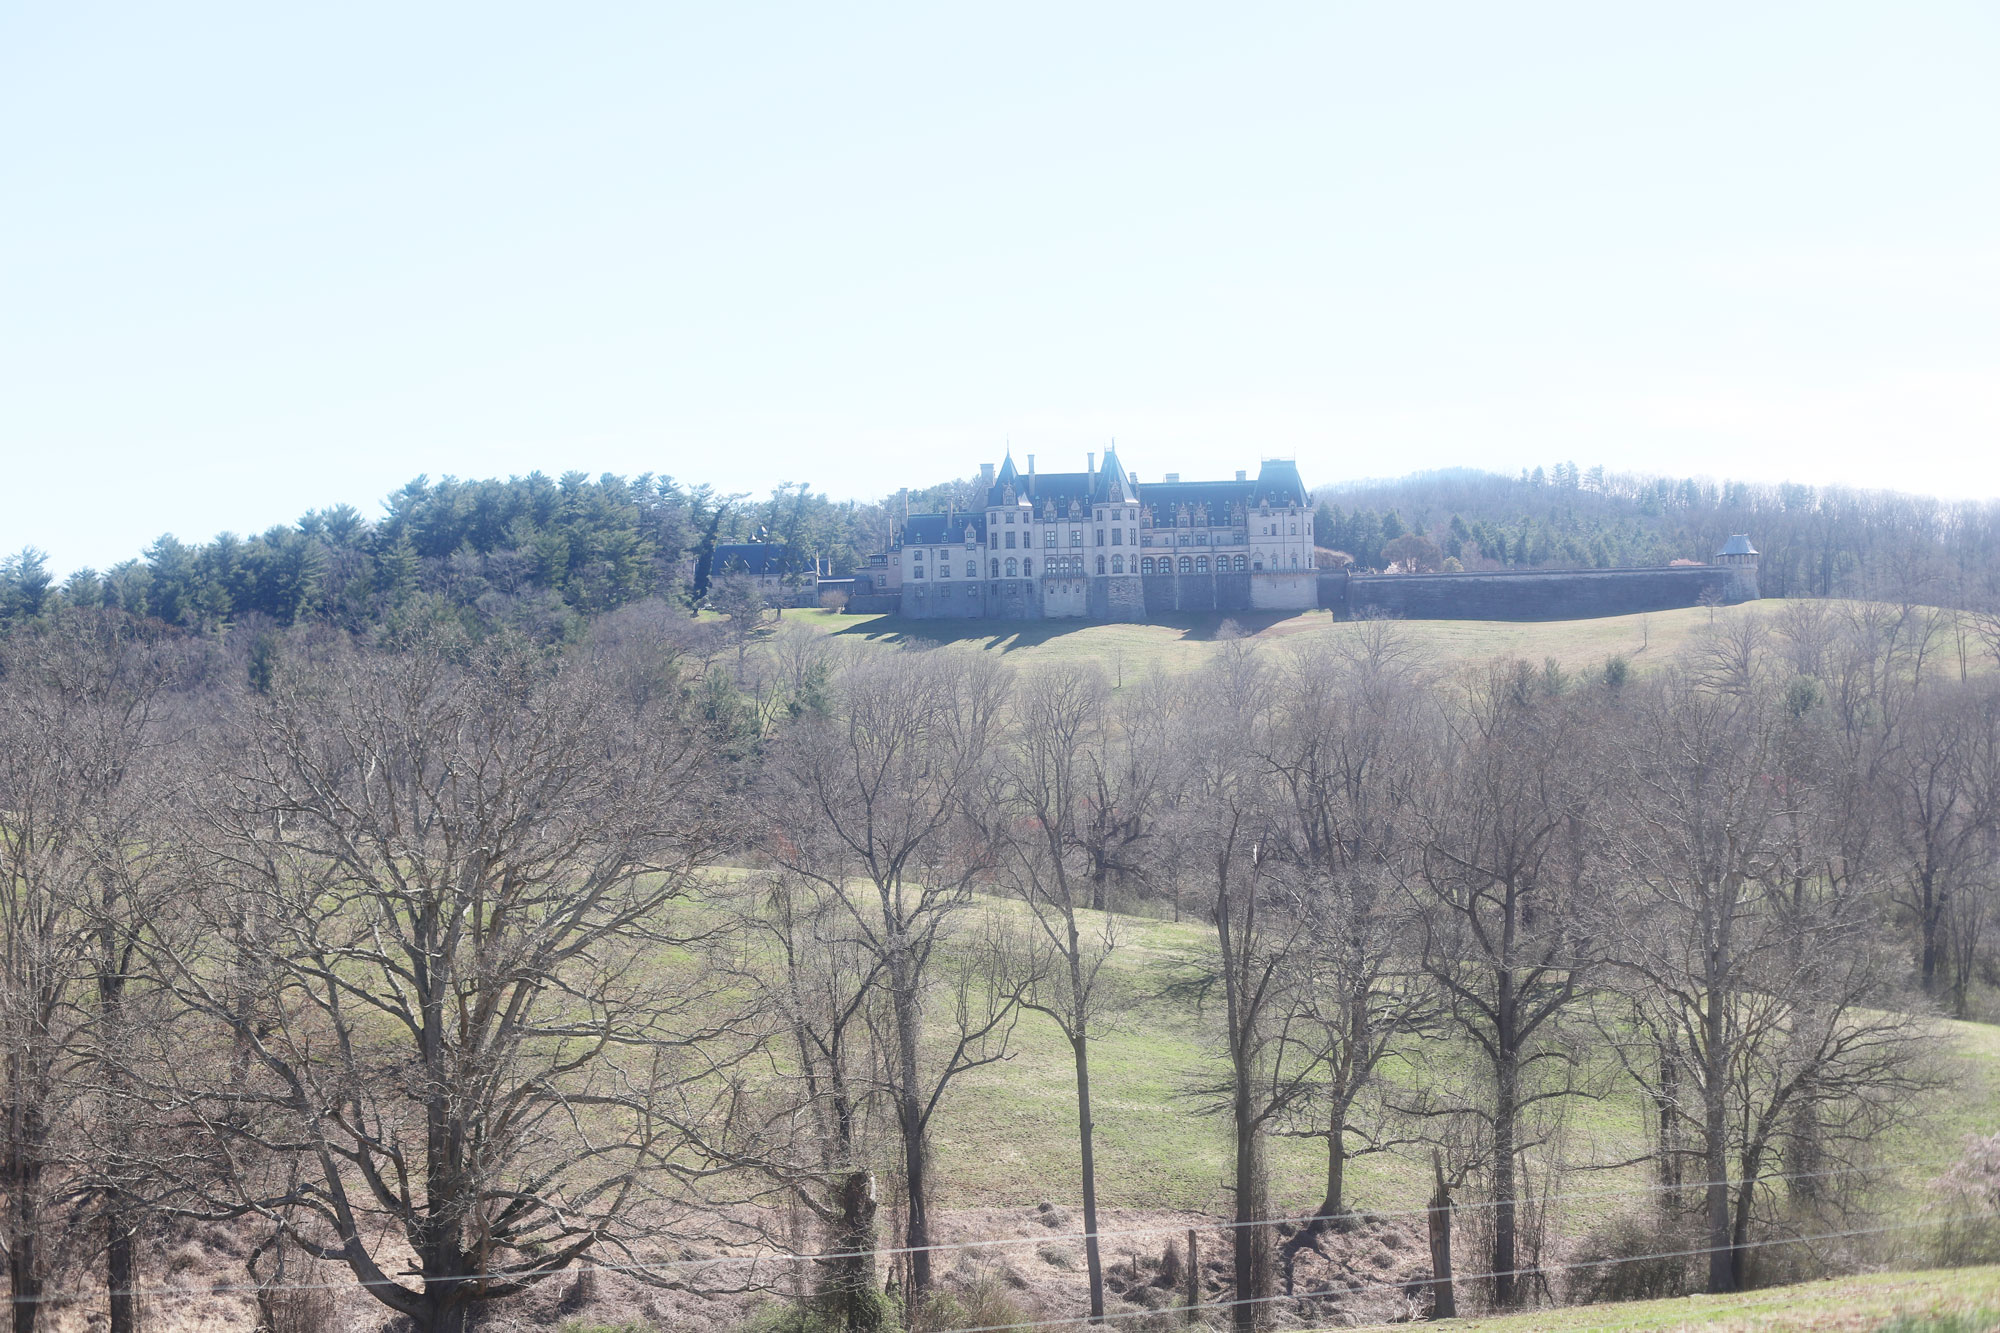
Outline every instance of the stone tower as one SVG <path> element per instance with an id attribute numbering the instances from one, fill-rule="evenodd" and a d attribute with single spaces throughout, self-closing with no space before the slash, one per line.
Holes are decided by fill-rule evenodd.
<path id="1" fill-rule="evenodd" d="M 1728 599 L 1732 603 L 1759 599 L 1759 553 L 1746 534 L 1733 534 L 1716 554 L 1715 563 L 1730 568 L 1731 574 Z"/>

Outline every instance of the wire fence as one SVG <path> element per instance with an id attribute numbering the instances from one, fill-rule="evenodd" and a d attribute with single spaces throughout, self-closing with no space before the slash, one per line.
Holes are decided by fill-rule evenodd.
<path id="1" fill-rule="evenodd" d="M 600 1273 L 648 1279 L 690 1272 L 742 1267 L 812 1265 L 857 1258 L 889 1259 L 923 1251 L 932 1255 L 1083 1240 L 1091 1233 L 1068 1231 L 857 1251 L 785 1252 L 709 1256 L 644 1264 L 587 1261 L 557 1271 L 574 1275 Z M 366 1289 L 357 1277 L 337 1281 L 209 1283 L 196 1290 L 167 1286 L 122 1288 L 117 1294 L 149 1299 L 186 1299 L 207 1296 Z M 1501 1200 L 1485 1199 L 1452 1204 L 1455 1212 L 1476 1211 L 1508 1203 L 1535 1207 L 1554 1202 L 1601 1201 L 1676 1192 L 1697 1193 L 1716 1183 L 1738 1187 L 1742 1182 L 1697 1180 Z M 1100 1230 L 1093 1234 L 1100 1240 L 1181 1234 L 1189 1230 L 1227 1233 L 1244 1227 L 1290 1225 L 1311 1222 L 1311 1215 L 1289 1215 L 1246 1220 L 1206 1220 L 1190 1228 L 1186 1221 Z M 1743 1247 L 1757 1249 L 1887 1233 L 1991 1217 L 1985 1214 L 1955 1218 L 1939 1217 L 1804 1237 L 1778 1237 Z M 1705 1255 L 1712 1247 L 1558 1264 L 1544 1264 L 1512 1271 L 1513 1277 Z M 1257 1297 L 1250 1303 L 1316 1299 L 1368 1290 L 1405 1289 L 1409 1281 L 1362 1282 L 1354 1278 L 1340 1288 Z M 1760 1185 L 1887 1172 L 1887 1167 L 1857 1167 L 1823 1171 L 1774 1174 L 1759 1178 Z M 1079 1327 L 1085 1322 L 1077 1316 L 956 1330 L 952 1333 L 988 1333 L 992 1330 Z M 45 1304 L 65 1304 L 114 1294 L 104 1287 L 79 1290 L 45 1291 L 30 1299 Z M 490 1272 L 452 1276 L 450 1285 L 517 1279 L 521 1273 Z M 1428 1216 L 1429 1207 L 1366 1212 L 1368 1218 L 1383 1220 Z M 1171 1307 L 1184 1312 L 1226 1309 L 1247 1303 L 1237 1300 Z M 1454 1282 L 1477 1282 L 1511 1274 L 1491 1272 L 1454 1275 Z M 1141 1309 L 1105 1316 L 1116 1320 L 1158 1314 L 1159 1310 Z"/>

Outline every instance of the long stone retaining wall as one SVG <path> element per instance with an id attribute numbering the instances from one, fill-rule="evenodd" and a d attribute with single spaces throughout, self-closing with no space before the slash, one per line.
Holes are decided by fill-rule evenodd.
<path id="1" fill-rule="evenodd" d="M 1551 620 L 1610 616 L 1700 606 L 1707 594 L 1728 605 L 1759 597 L 1755 563 L 1568 571 L 1521 571 L 1421 574 L 1349 574 L 1343 571 L 1320 575 L 1320 605 L 1346 615 L 1378 614 L 1418 619 Z"/>

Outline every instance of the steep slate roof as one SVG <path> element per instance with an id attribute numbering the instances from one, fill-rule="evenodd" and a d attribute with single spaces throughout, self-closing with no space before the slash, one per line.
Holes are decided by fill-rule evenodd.
<path id="1" fill-rule="evenodd" d="M 1747 534 L 1735 534 L 1730 536 L 1723 548 L 1717 552 L 1717 556 L 1739 556 L 1760 554 L 1751 543 Z"/>
<path id="2" fill-rule="evenodd" d="M 1096 504 L 1135 502 L 1153 509 L 1155 523 L 1171 525 L 1181 504 L 1188 504 L 1213 524 L 1229 523 L 1231 506 L 1240 501 L 1248 512 L 1267 502 L 1275 507 L 1307 506 L 1307 491 L 1294 461 L 1266 460 L 1256 480 L 1173 483 L 1133 483 L 1113 447 L 1105 453 L 1102 466 L 1093 472 L 1022 473 L 1008 452 L 984 501 L 990 508 L 1004 504 L 1007 487 L 1013 487 L 1016 504 L 1029 503 L 1040 516 L 1053 504 L 1057 517 L 1064 517 L 1073 499 L 1087 511 Z"/>
<path id="3" fill-rule="evenodd" d="M 1254 502 L 1250 499 L 1257 483 L 1246 481 L 1140 483 L 1139 503 L 1151 511 L 1155 526 L 1174 526 L 1180 507 L 1186 504 L 1199 525 L 1227 525 L 1231 520 L 1232 505 L 1242 502 L 1248 510 Z"/>
<path id="4" fill-rule="evenodd" d="M 923 545 L 957 544 L 963 542 L 965 529 L 969 523 L 974 529 L 976 540 L 983 541 L 985 532 L 985 514 L 961 512 L 949 515 L 941 513 L 912 515 L 906 519 L 903 532 L 903 543 L 910 546 Z"/>
<path id="5" fill-rule="evenodd" d="M 1048 503 L 1055 502 L 1060 516 L 1073 498 L 1087 508 L 1093 504 L 1129 502 L 1133 499 L 1134 486 L 1118 459 L 1114 445 L 1104 456 L 1103 465 L 1094 472 L 1022 473 L 1008 452 L 984 498 L 988 507 L 1004 505 L 1006 487 L 1013 486 L 1017 503 L 1028 499 L 1039 512 Z"/>
<path id="6" fill-rule="evenodd" d="M 1093 476 L 1093 502 L 1111 503 L 1134 500 L 1133 485 L 1118 458 L 1114 444 L 1105 454 L 1102 469 Z"/>
<path id="7" fill-rule="evenodd" d="M 1295 461 L 1271 459 L 1263 462 L 1251 499 L 1252 503 L 1260 504 L 1267 501 L 1274 507 L 1291 506 L 1306 506 L 1307 492 Z"/>
<path id="8" fill-rule="evenodd" d="M 804 568 L 803 563 L 795 563 L 787 546 L 781 543 L 744 542 L 740 543 L 717 543 L 712 550 L 710 568 L 712 573 L 741 572 L 759 576 L 778 576 L 797 568 Z"/>
<path id="9" fill-rule="evenodd" d="M 1082 472 L 1039 473 L 1028 479 L 1030 485 L 1027 494 L 1038 514 L 1046 512 L 1049 505 L 1053 504 L 1057 517 L 1066 516 L 1072 500 L 1087 511 L 1091 502 L 1089 474 Z"/>

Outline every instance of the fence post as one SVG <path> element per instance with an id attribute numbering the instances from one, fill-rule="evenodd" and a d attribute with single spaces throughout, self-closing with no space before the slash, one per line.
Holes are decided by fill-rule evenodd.
<path id="1" fill-rule="evenodd" d="M 1187 1316 L 1189 1322 L 1197 1322 L 1201 1318 L 1197 1308 L 1200 1304 L 1201 1284 L 1199 1265 L 1197 1231 L 1191 1227 L 1187 1232 L 1188 1254 L 1188 1264 L 1186 1276 Z"/>
<path id="2" fill-rule="evenodd" d="M 1451 1242 L 1451 1198 L 1442 1170 L 1441 1155 L 1434 1147 L 1433 1156 L 1435 1187 L 1427 1212 L 1433 1272 L 1433 1319 L 1456 1318 L 1452 1271 Z"/>

